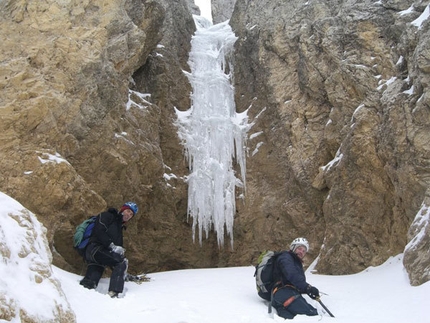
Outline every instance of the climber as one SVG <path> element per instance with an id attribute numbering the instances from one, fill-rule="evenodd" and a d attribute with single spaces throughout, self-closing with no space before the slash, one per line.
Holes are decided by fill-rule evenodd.
<path id="1" fill-rule="evenodd" d="M 123 230 L 126 224 L 138 211 L 137 205 L 133 202 L 127 202 L 121 208 L 119 212 L 115 208 L 110 208 L 98 216 L 91 238 L 85 252 L 85 260 L 88 266 L 85 276 L 79 283 L 87 289 L 95 289 L 99 282 L 106 267 L 110 267 L 112 271 L 110 279 L 108 294 L 113 298 L 117 298 L 119 294 L 123 292 L 125 276 L 128 265 L 128 261 L 125 257 L 125 250 L 123 247 Z"/>
<path id="2" fill-rule="evenodd" d="M 318 299 L 320 295 L 318 289 L 307 283 L 303 267 L 303 259 L 309 250 L 309 242 L 304 238 L 296 238 L 290 245 L 289 251 L 281 254 L 277 259 L 274 271 L 274 276 L 280 278 L 280 282 L 274 287 L 272 305 L 277 311 L 278 315 L 286 319 L 292 319 L 298 314 L 302 314 L 310 316 L 318 315 L 317 309 L 310 305 L 301 294 L 306 293 L 311 299 Z"/>

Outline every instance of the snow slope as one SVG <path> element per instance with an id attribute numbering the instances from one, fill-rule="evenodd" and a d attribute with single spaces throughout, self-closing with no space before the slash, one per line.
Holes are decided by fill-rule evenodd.
<path id="1" fill-rule="evenodd" d="M 282 318 L 267 313 L 267 304 L 257 296 L 254 281 L 254 266 L 228 268 L 183 270 L 148 274 L 153 279 L 140 285 L 127 281 L 125 293 L 118 299 L 111 299 L 107 294 L 108 279 L 103 279 L 96 291 L 86 290 L 79 285 L 80 276 L 74 275 L 54 267 L 54 272 L 61 282 L 66 295 L 77 316 L 78 323 L 93 322 L 114 323 L 120 320 L 129 323 L 247 323 L 284 322 Z M 336 318 L 331 318 L 325 313 L 317 317 L 296 316 L 293 322 L 308 322 L 319 321 L 345 323 L 403 323 L 407 322 L 428 323 L 430 319 L 426 306 L 430 292 L 430 282 L 418 287 L 411 287 L 402 264 L 402 254 L 389 259 L 385 264 L 375 268 L 370 268 L 358 274 L 343 276 L 330 276 L 311 274 L 311 267 L 307 272 L 308 282 L 314 285 L 327 295 L 322 295 L 322 300 Z M 321 306 L 314 301 L 307 299 L 321 310 Z"/>

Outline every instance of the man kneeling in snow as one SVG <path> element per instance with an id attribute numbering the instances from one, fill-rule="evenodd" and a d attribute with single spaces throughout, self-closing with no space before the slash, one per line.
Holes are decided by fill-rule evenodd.
<path id="1" fill-rule="evenodd" d="M 137 205 L 132 202 L 127 202 L 121 208 L 119 212 L 113 208 L 108 209 L 106 212 L 102 212 L 97 218 L 93 232 L 85 252 L 85 259 L 88 265 L 85 277 L 81 280 L 80 284 L 86 288 L 95 290 L 101 278 L 106 266 L 111 267 L 112 269 L 108 293 L 112 298 L 116 297 L 123 292 L 125 276 L 128 265 L 128 261 L 125 257 L 125 250 L 123 247 L 123 230 L 127 222 L 137 213 L 138 209 Z"/>
<path id="2" fill-rule="evenodd" d="M 281 281 L 274 290 L 272 305 L 277 311 L 278 315 L 286 319 L 292 319 L 298 314 L 302 314 L 310 316 L 318 315 L 318 311 L 304 299 L 301 294 L 305 293 L 313 299 L 319 298 L 319 290 L 306 282 L 303 266 L 303 259 L 309 249 L 309 242 L 304 238 L 297 238 L 291 243 L 289 251 L 283 253 L 277 258 L 276 265 L 274 269 L 274 277 L 281 277 Z"/>

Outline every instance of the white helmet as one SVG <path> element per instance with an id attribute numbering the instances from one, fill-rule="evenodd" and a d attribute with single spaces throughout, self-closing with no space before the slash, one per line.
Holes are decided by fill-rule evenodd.
<path id="1" fill-rule="evenodd" d="M 309 251 L 309 243 L 306 238 L 299 237 L 299 238 L 294 239 L 290 245 L 290 250 L 292 250 L 294 252 L 297 247 L 301 245 L 305 247 L 308 253 Z"/>

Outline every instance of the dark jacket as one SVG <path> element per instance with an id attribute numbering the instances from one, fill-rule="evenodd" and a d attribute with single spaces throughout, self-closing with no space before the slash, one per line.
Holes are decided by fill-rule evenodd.
<path id="1" fill-rule="evenodd" d="M 118 213 L 117 209 L 111 208 L 106 211 L 107 212 L 102 212 L 98 217 L 95 224 L 92 236 L 89 242 L 97 245 L 101 245 L 107 249 L 111 243 L 118 246 L 123 246 L 123 226 L 122 215 Z"/>
<path id="2" fill-rule="evenodd" d="M 283 285 L 291 285 L 295 287 L 300 293 L 305 293 L 307 288 L 309 285 L 306 281 L 302 260 L 294 253 L 292 251 L 283 252 L 277 259 L 275 270 L 275 275 L 281 279 Z"/>

